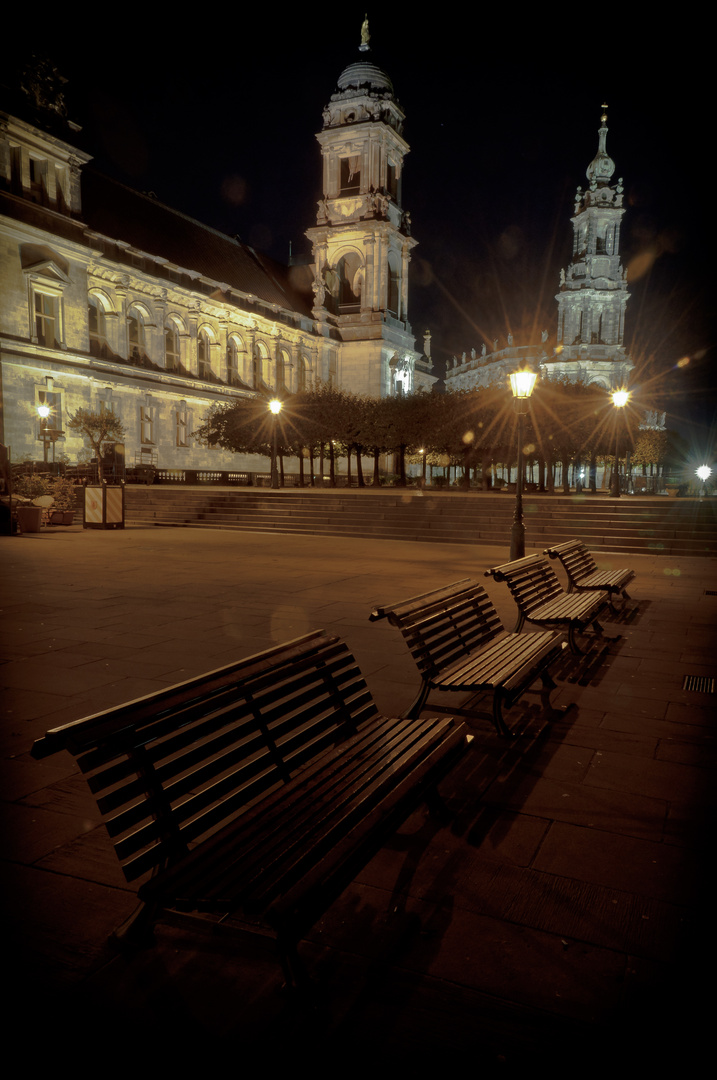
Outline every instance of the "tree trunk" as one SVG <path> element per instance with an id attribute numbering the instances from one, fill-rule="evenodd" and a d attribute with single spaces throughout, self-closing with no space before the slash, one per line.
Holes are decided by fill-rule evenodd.
<path id="1" fill-rule="evenodd" d="M 358 446 L 356 447 L 357 469 L 357 484 L 360 489 L 365 487 L 361 455 L 362 453 L 362 447 Z"/>
<path id="2" fill-rule="evenodd" d="M 482 456 L 482 490 L 487 491 L 491 489 L 492 485 L 491 457 L 489 452 L 484 452 Z"/>
<path id="3" fill-rule="evenodd" d="M 553 457 L 552 450 L 548 450 L 546 458 L 546 492 L 554 496 L 555 490 L 555 464 Z"/>
<path id="4" fill-rule="evenodd" d="M 597 490 L 596 476 L 597 470 L 597 457 L 596 452 L 592 451 L 590 456 L 589 471 L 589 490 L 591 494 L 596 494 Z"/>
<path id="5" fill-rule="evenodd" d="M 397 486 L 403 487 L 407 486 L 405 467 L 405 452 L 406 448 L 402 443 L 398 450 L 398 477 Z"/>
<path id="6" fill-rule="evenodd" d="M 568 451 L 564 447 L 561 454 L 562 462 L 563 476 L 562 474 L 563 490 L 564 494 L 569 495 L 570 493 L 570 477 L 569 473 L 570 465 L 570 456 Z"/>

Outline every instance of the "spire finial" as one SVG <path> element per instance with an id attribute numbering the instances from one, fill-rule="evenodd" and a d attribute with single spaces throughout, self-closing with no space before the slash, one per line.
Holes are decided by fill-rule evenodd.
<path id="1" fill-rule="evenodd" d="M 368 16 L 366 12 L 364 18 L 361 28 L 361 39 L 360 50 L 365 51 L 369 49 L 369 44 L 370 38 Z"/>
<path id="2" fill-rule="evenodd" d="M 606 139 L 608 131 L 607 124 L 607 103 L 602 103 L 601 126 L 598 130 L 599 141 L 597 154 L 586 170 L 586 175 L 590 183 L 591 191 L 597 187 L 609 184 L 610 180 L 615 169 L 615 164 L 608 154 L 606 147 Z"/>

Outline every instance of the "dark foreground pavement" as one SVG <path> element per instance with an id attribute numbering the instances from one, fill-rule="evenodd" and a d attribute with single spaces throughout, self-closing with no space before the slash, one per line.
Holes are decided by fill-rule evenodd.
<path id="1" fill-rule="evenodd" d="M 711 812 L 714 806 L 715 693 L 682 687 L 686 676 L 717 676 L 717 567 L 710 559 L 598 556 L 599 565 L 632 565 L 638 573 L 631 591 L 641 606 L 635 619 L 608 629 L 623 635 L 587 686 L 562 683 L 557 703 L 576 703 L 567 714 L 547 723 L 530 696 L 508 716 L 520 736 L 506 745 L 487 722 L 475 721 L 472 747 L 441 787 L 454 816 L 441 826 L 418 810 L 350 886 L 301 946 L 317 985 L 311 1001 L 285 996 L 271 941 L 241 934 L 208 934 L 189 927 L 159 926 L 156 948 L 128 955 L 112 952 L 106 938 L 135 906 L 88 791 L 68 755 L 34 762 L 29 747 L 47 728 L 147 693 L 318 627 L 335 630 L 350 643 L 382 712 L 403 711 L 418 685 L 412 662 L 397 630 L 367 621 L 370 607 L 472 575 L 508 558 L 506 548 L 141 528 L 105 533 L 74 528 L 0 540 L 2 580 L 2 867 L 10 959 L 4 983 L 10 999 L 6 1057 L 19 1050 L 23 1067 L 68 1059 L 74 1071 L 161 1069 L 168 1054 L 178 1066 L 238 1071 L 291 1061 L 351 1073 L 367 1059 L 379 1074 L 392 1063 L 469 1067 L 489 1075 L 537 1061 L 591 1075 L 606 1068 L 620 1076 L 659 1064 L 686 1072 L 699 1065 L 710 1033 L 714 975 Z M 508 627 L 515 612 L 506 588 L 488 580 L 486 586 Z"/>

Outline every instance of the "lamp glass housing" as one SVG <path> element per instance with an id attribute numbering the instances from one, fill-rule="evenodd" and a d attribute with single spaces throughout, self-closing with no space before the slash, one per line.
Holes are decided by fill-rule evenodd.
<path id="1" fill-rule="evenodd" d="M 511 387 L 514 398 L 521 400 L 528 399 L 532 394 L 537 378 L 537 373 L 529 371 L 520 371 L 509 374 Z"/>

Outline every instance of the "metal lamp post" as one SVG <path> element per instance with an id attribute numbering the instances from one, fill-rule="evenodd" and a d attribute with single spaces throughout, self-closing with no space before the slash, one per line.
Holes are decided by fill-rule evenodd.
<path id="1" fill-rule="evenodd" d="M 620 484 L 618 467 L 619 447 L 619 411 L 615 418 L 616 423 L 615 442 L 615 460 L 609 497 L 620 498 Z M 613 392 L 611 396 L 613 403 L 617 410 L 624 407 L 629 399 L 629 391 L 622 389 Z"/>
<path id="2" fill-rule="evenodd" d="M 519 371 L 510 375 L 511 388 L 514 400 L 514 404 L 518 419 L 518 471 L 516 487 L 516 501 L 511 534 L 510 557 L 511 561 L 525 557 L 525 528 L 523 523 L 522 504 L 523 470 L 523 420 L 527 407 L 528 400 L 532 394 L 538 374 L 528 371 Z"/>
<path id="3" fill-rule="evenodd" d="M 279 399 L 274 399 L 269 402 L 269 409 L 273 416 L 272 450 L 271 469 L 271 489 L 279 489 L 279 484 L 277 464 L 277 439 L 278 417 L 282 407 L 282 403 Z"/>
<path id="4" fill-rule="evenodd" d="M 45 404 L 37 405 L 37 412 L 40 418 L 40 433 L 43 443 L 43 455 L 44 464 L 48 464 L 48 445 L 49 439 L 48 426 L 48 422 L 51 410 L 49 406 Z"/>
<path id="5" fill-rule="evenodd" d="M 55 460 L 55 445 L 57 438 L 61 436 L 64 432 L 62 430 L 52 427 L 50 420 L 52 412 L 52 406 L 45 404 L 41 404 L 37 406 L 37 412 L 40 419 L 40 436 L 43 442 L 43 458 L 44 464 L 48 464 L 48 444 L 52 444 L 52 462 L 54 468 Z"/>

